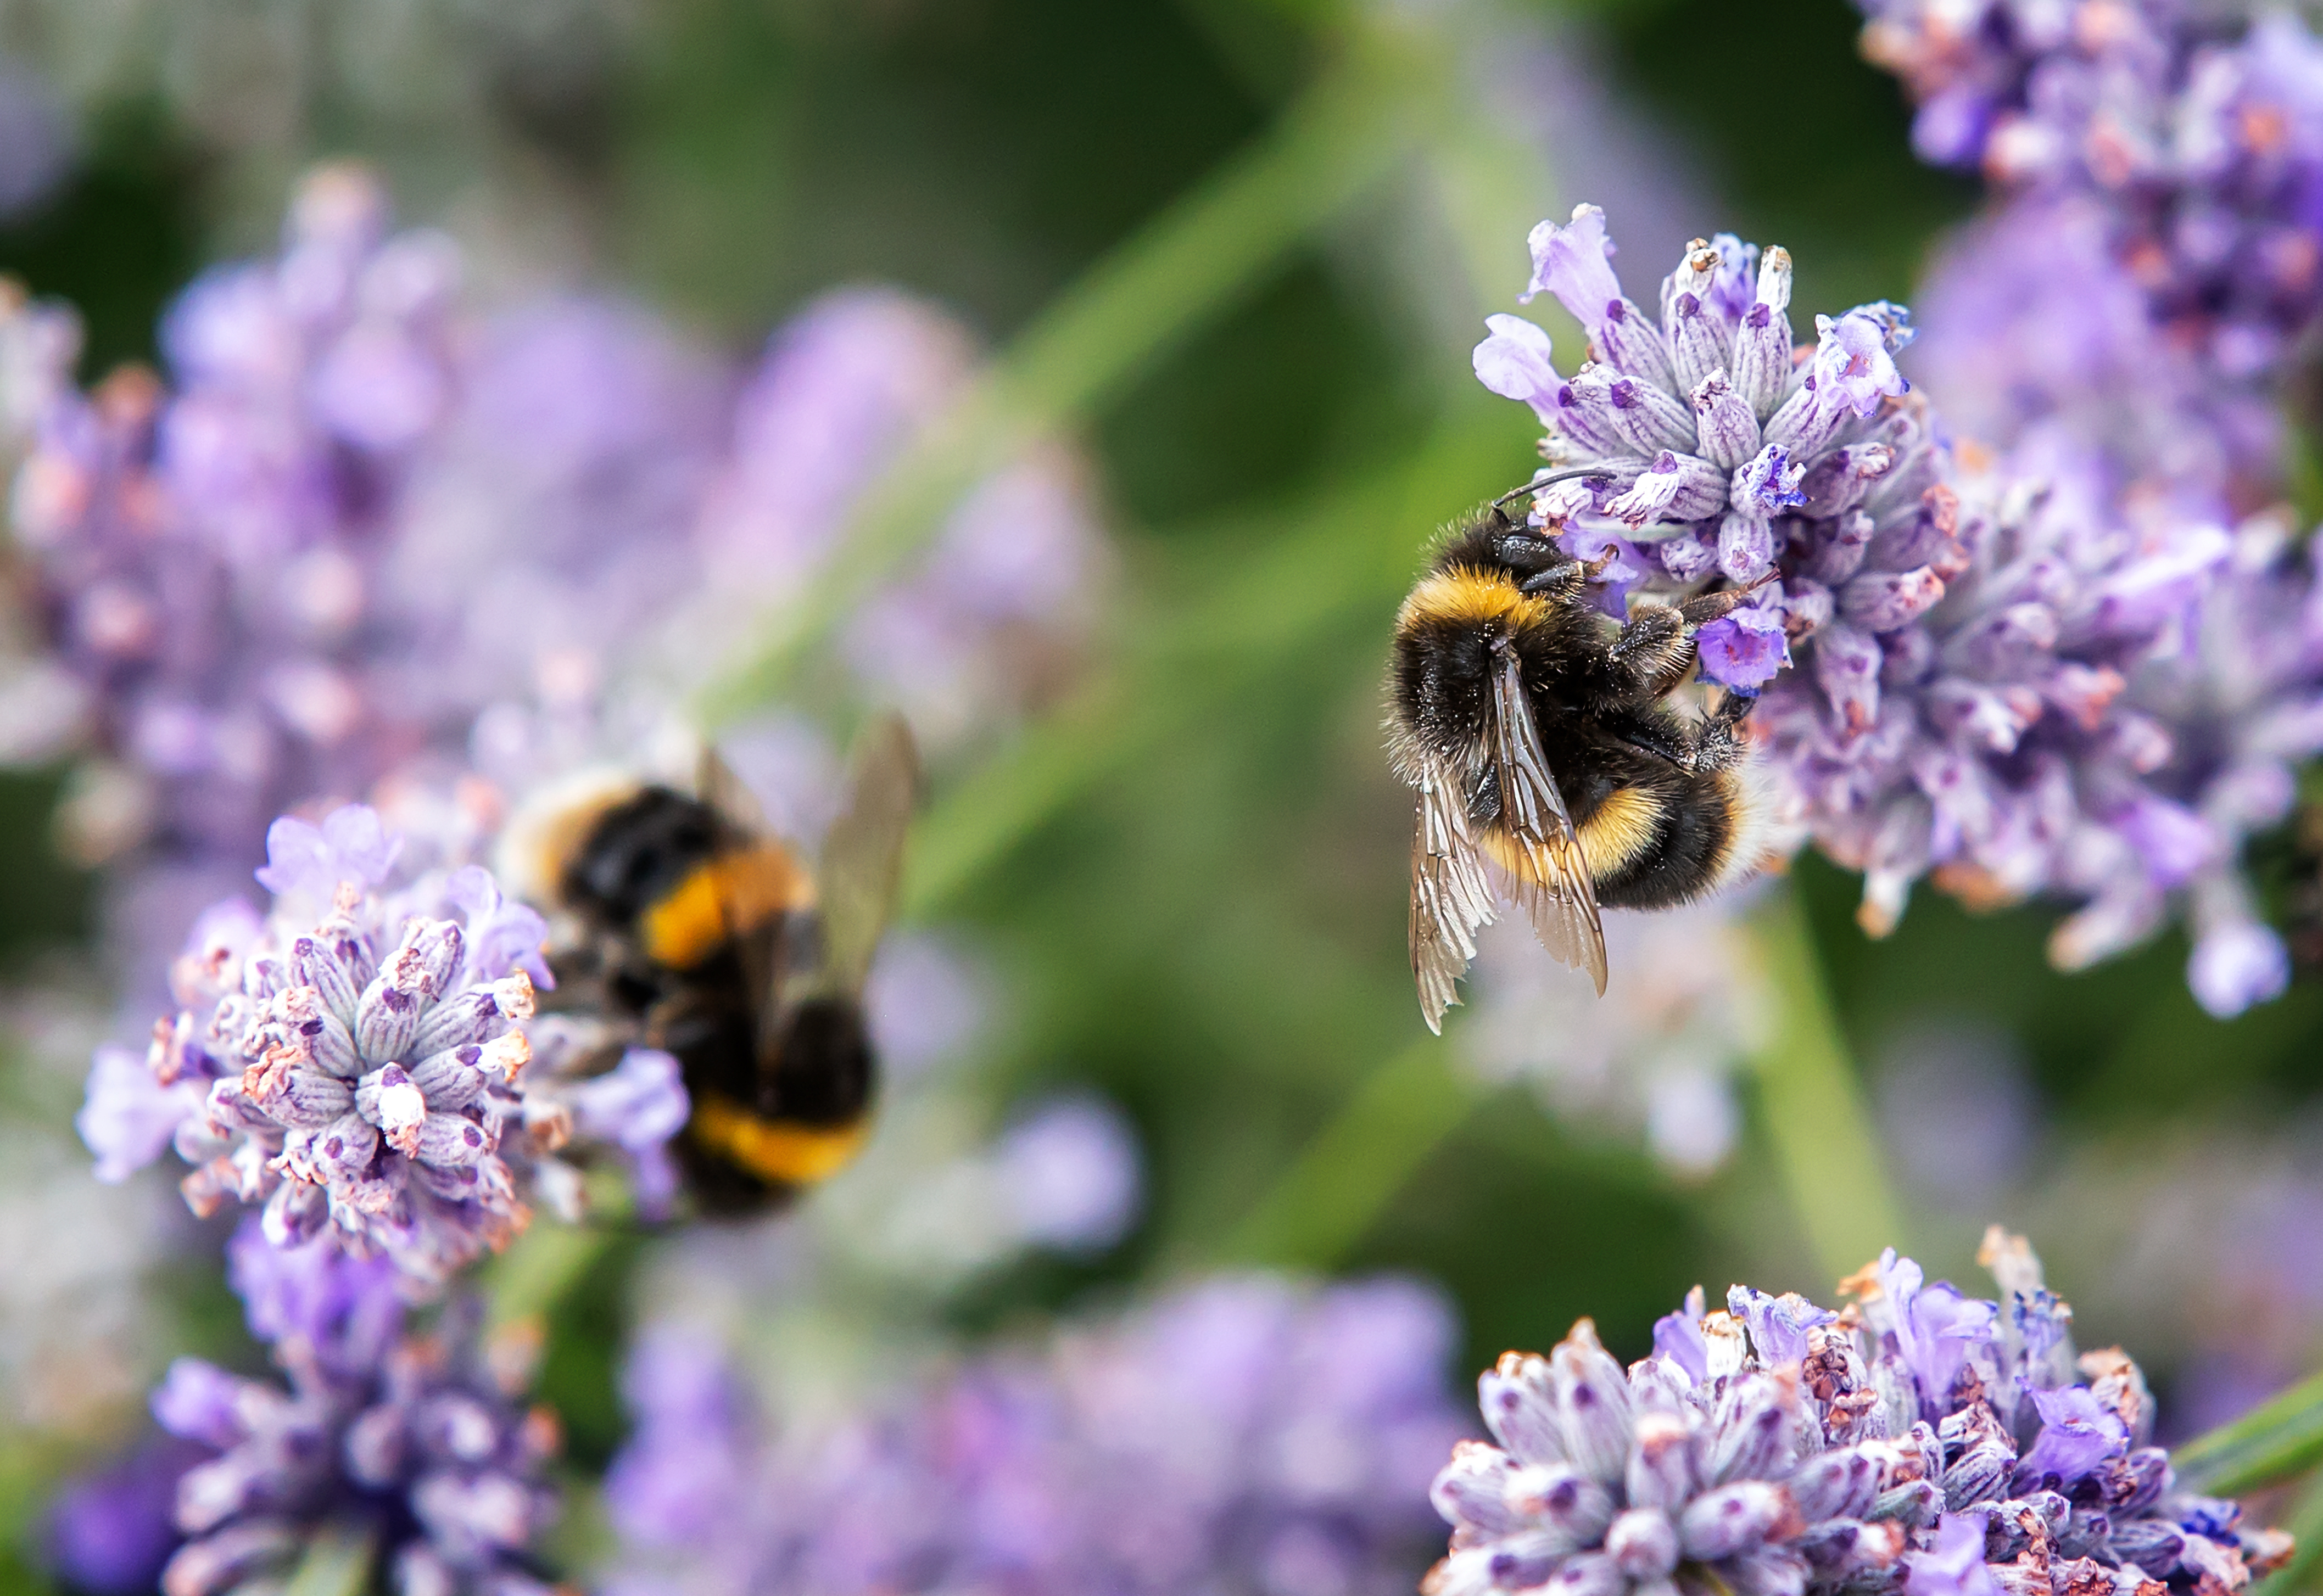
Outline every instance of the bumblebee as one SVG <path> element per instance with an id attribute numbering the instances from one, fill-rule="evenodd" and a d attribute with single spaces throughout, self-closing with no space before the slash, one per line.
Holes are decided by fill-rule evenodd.
<path id="1" fill-rule="evenodd" d="M 694 793 L 627 781 L 563 801 L 516 830 L 514 873 L 541 884 L 558 914 L 550 952 L 560 1003 L 611 1022 L 616 1035 L 675 1055 L 693 1105 L 686 1128 L 672 1143 L 694 1203 L 707 1214 L 743 1215 L 772 1208 L 844 1167 L 866 1139 L 877 1073 L 860 996 L 873 953 L 895 902 L 918 775 L 913 743 L 901 719 L 887 718 L 867 733 L 856 749 L 847 798 L 812 871 L 771 835 L 743 785 L 713 750 L 703 755 Z"/>
<path id="2" fill-rule="evenodd" d="M 1731 611 L 1757 584 L 1708 593 L 1677 605 L 1639 604 L 1618 625 L 1585 601 L 1584 590 L 1612 555 L 1584 564 L 1538 531 L 1512 522 L 1499 507 L 1538 482 L 1492 504 L 1443 541 L 1397 616 L 1387 692 L 1389 749 L 1397 775 L 1416 792 L 1409 949 L 1424 1016 L 1436 1032 L 1475 951 L 1473 932 L 1493 918 L 1493 884 L 1523 911 L 1552 956 L 1589 974 L 1602 996 L 1608 978 L 1600 906 L 1662 909 L 1696 899 L 1744 875 L 1759 860 L 1764 816 L 1740 727 L 1754 700 L 1730 692 L 1706 717 L 1682 716 L 1663 702 L 1694 671 L 1695 629 Z"/>

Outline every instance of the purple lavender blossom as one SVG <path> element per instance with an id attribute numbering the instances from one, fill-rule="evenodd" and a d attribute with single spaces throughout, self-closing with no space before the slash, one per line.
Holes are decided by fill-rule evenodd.
<path id="1" fill-rule="evenodd" d="M 188 1469 L 210 1456 L 208 1449 L 164 1435 L 106 1467 L 70 1481 L 49 1507 L 42 1538 L 46 1564 L 75 1589 L 96 1596 L 145 1596 L 156 1589 L 162 1569 L 183 1539 L 174 1522 L 178 1482 Z"/>
<path id="2" fill-rule="evenodd" d="M 1977 165 L 2015 197 L 1999 227 L 2028 240 L 2086 198 L 2103 215 L 2104 250 L 2135 292 L 2161 344 L 2195 353 L 2199 408 L 2248 409 L 2323 305 L 2323 252 L 2315 237 L 2323 212 L 2323 42 L 2289 9 L 2259 15 L 2166 0 L 2061 5 L 2001 0 L 1960 6 L 1924 0 L 1866 0 L 1865 53 L 1899 76 L 1920 107 L 1914 141 L 1923 158 L 1942 164 Z M 2272 490 L 2279 469 L 2266 449 L 2236 451 L 2261 494 Z M 2018 361 L 2008 370 L 2032 373 L 2034 362 Z"/>
<path id="3" fill-rule="evenodd" d="M 1942 597 L 1956 554 L 1932 499 L 1938 461 L 1929 427 L 1892 358 L 1912 337 L 1905 312 L 1883 302 L 1819 318 L 1814 353 L 1795 362 L 1788 314 L 1792 263 L 1780 248 L 1761 252 L 1730 235 L 1694 243 L 1663 284 L 1657 321 L 1621 293 L 1609 262 L 1603 212 L 1583 205 L 1566 226 L 1545 222 L 1533 231 L 1530 293 L 1551 291 L 1589 332 L 1592 358 L 1567 381 L 1551 364 L 1548 335 L 1521 318 L 1496 315 L 1474 358 L 1478 377 L 1495 391 L 1529 403 L 1547 427 L 1541 452 L 1553 468 L 1575 474 L 1536 495 L 1536 519 L 1578 554 L 1583 529 L 1617 537 L 1633 578 L 1691 586 L 1719 575 L 1734 583 L 1781 579 L 1703 640 L 1702 674 L 1731 691 L 1756 693 L 1790 657 L 1785 640 L 1830 625 L 1864 641 L 1907 625 Z M 1602 601 L 1618 613 L 1630 582 L 1603 585 Z"/>
<path id="4" fill-rule="evenodd" d="M 1923 335 L 1914 352 L 1914 371 L 1955 432 L 1996 450 L 2092 453 L 2106 462 L 2117 490 L 2153 492 L 2157 486 L 2220 500 L 2210 518 L 2222 517 L 2227 496 L 2247 503 L 2278 480 L 2282 423 L 2271 396 L 2252 384 L 2225 381 L 2152 316 L 2146 289 L 2113 253 L 2110 213 L 2096 196 L 2070 192 L 2031 195 L 1993 207 L 1942 244 L 1918 289 L 1914 305 Z"/>
<path id="5" fill-rule="evenodd" d="M 1622 1371 L 1584 1318 L 1548 1358 L 1510 1352 L 1479 1380 L 1482 1409 L 1497 1445 L 1463 1443 L 1435 1482 L 1434 1501 L 1454 1529 L 1450 1551 L 1422 1587 L 1431 1596 L 1537 1589 L 1572 1592 L 1666 1591 L 1684 1565 L 1744 1596 L 1894 1591 L 1907 1596 L 2143 1596 L 2236 1591 L 2290 1555 L 2288 1535 L 2240 1527 L 2237 1505 L 2175 1492 L 2167 1453 L 2151 1445 L 2152 1404 L 2135 1365 L 2116 1350 L 2071 1358 L 2068 1310 L 2046 1291 L 2029 1246 L 1994 1230 L 1984 1251 L 2006 1303 L 1971 1301 L 1891 1252 L 1847 1284 L 1859 1301 L 1839 1315 L 1735 1287 L 1729 1311 L 1703 1315 L 1701 1290 L 1657 1328 L 1654 1354 Z"/>
<path id="6" fill-rule="evenodd" d="M 2323 748 L 2323 614 L 2279 524 L 2263 518 L 2232 529 L 2197 454 L 2131 492 L 2120 462 L 2082 444 L 2064 424 L 2026 425 L 2006 455 L 1941 446 L 1933 417 L 1894 367 L 1905 315 L 1883 303 L 1823 318 L 1813 353 L 1789 349 L 1787 257 L 1726 238 L 1697 246 L 1663 284 L 1658 328 L 1611 278 L 1602 213 L 1584 206 L 1572 225 L 1535 230 L 1533 289 L 1556 292 L 1591 332 L 1593 359 L 1567 381 L 1555 371 L 1547 334 L 1517 317 L 1495 316 L 1474 361 L 1487 386 L 1529 403 L 1548 426 L 1542 454 L 1568 476 L 1539 489 L 1535 519 L 1574 553 L 1618 552 L 1599 593 L 1618 614 L 1633 586 L 1683 590 L 1708 581 L 1780 580 L 1698 639 L 1703 677 L 1765 698 L 1753 727 L 1788 821 L 1865 879 L 1861 923 L 1884 935 L 1923 874 L 1974 904 L 2002 904 L 2045 894 L 2080 904 L 2052 941 L 2055 963 L 2077 968 L 2135 944 L 2183 909 L 2198 937 L 2189 982 L 2211 1011 L 2228 1014 L 2281 991 L 2289 970 L 2280 940 L 2258 919 L 2236 863 L 2243 840 L 2288 812 L 2292 766 Z M 2181 429 L 2159 400 L 2144 410 L 2157 434 Z"/>
<path id="7" fill-rule="evenodd" d="M 207 1215 L 231 1199 L 262 1205 L 266 1239 L 286 1248 L 325 1235 L 359 1258 L 385 1254 L 416 1290 L 428 1290 L 522 1229 L 536 1197 L 568 1212 L 577 1205 L 579 1177 L 556 1152 L 574 1138 L 616 1142 L 650 1162 L 684 1119 L 684 1091 L 666 1054 L 632 1054 L 608 1076 L 563 1079 L 564 1058 L 526 1080 L 543 922 L 534 910 L 503 901 L 487 874 L 472 866 L 382 892 L 399 846 L 371 811 L 346 807 L 317 826 L 285 817 L 269 831 L 270 864 L 260 876 L 276 891 L 275 913 L 264 919 L 237 901 L 206 915 L 172 976 L 180 1012 L 157 1023 L 142 1078 L 114 1050 L 100 1050 L 80 1123 L 107 1175 L 118 1176 L 159 1153 L 154 1130 L 170 1111 L 185 1109 L 170 1140 L 193 1171 L 181 1183 L 188 1206 Z"/>
<path id="8" fill-rule="evenodd" d="M 269 1339 L 289 1389 L 241 1377 L 196 1359 L 179 1359 L 152 1397 L 152 1412 L 164 1428 L 207 1454 L 177 1480 L 175 1528 L 185 1537 L 161 1576 L 164 1596 L 207 1596 L 291 1570 L 318 1534 L 362 1536 L 403 1596 L 546 1596 L 549 1586 L 535 1575 L 528 1550 L 557 1509 L 542 1475 L 557 1445 L 557 1425 L 545 1410 L 521 1410 L 479 1341 L 473 1304 L 454 1303 L 427 1334 L 409 1330 L 395 1270 L 382 1260 L 360 1261 L 325 1241 L 285 1248 L 257 1235 L 248 1221 L 233 1251 L 237 1286 L 249 1300 L 252 1332 Z"/>
<path id="9" fill-rule="evenodd" d="M 620 1592 L 882 1591 L 1157 1592 L 1205 1589 L 1376 1596 L 1409 1589 L 1427 1472 L 1458 1430 L 1437 1373 L 1451 1337 L 1441 1300 L 1409 1284 L 1388 1280 L 1308 1291 L 1256 1276 L 1211 1280 L 1113 1321 L 1068 1331 L 1045 1350 L 985 1353 L 947 1373 L 921 1376 L 837 1423 L 774 1417 L 758 1408 L 713 1342 L 674 1325 L 647 1331 L 624 1376 L 637 1428 L 608 1475 L 607 1500 L 625 1549 L 607 1589 Z"/>
<path id="10" fill-rule="evenodd" d="M 216 270 L 187 289 L 161 329 L 175 386 L 166 392 L 148 375 L 124 372 L 85 399 L 56 374 L 14 494 L 14 521 L 51 654 L 83 692 L 87 748 L 111 778 L 83 788 L 90 801 L 64 817 L 85 858 L 111 858 L 136 848 L 248 858 L 271 816 L 319 793 L 362 792 L 396 746 L 395 711 L 367 694 L 361 667 L 381 513 L 454 399 L 452 306 L 458 265 L 448 242 L 430 233 L 390 234 L 382 193 L 359 170 L 331 167 L 310 178 L 295 200 L 279 258 Z"/>

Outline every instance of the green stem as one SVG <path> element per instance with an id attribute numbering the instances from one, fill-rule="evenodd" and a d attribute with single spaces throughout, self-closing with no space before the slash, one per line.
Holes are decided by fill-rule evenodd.
<path id="1" fill-rule="evenodd" d="M 1493 429 L 1450 424 L 1417 451 L 1309 506 L 1268 518 L 1272 539 L 1162 625 L 1128 632 L 1118 672 L 1025 731 L 1012 749 L 954 782 L 914 827 L 903 908 L 906 917 L 923 917 L 940 909 L 1038 828 L 1152 745 L 1213 712 L 1244 684 L 1311 646 L 1318 631 L 1375 604 L 1383 633 L 1397 592 L 1409 579 L 1424 528 L 1452 505 L 1499 482 L 1495 465 L 1510 453 Z"/>
<path id="2" fill-rule="evenodd" d="M 1223 1251 L 1233 1259 L 1328 1270 L 1339 1265 L 1413 1175 L 1466 1118 L 1475 1100 L 1472 1087 L 1447 1069 L 1446 1045 L 1431 1036 L 1376 1066 L 1313 1137 L 1227 1239 Z"/>
<path id="3" fill-rule="evenodd" d="M 533 1317 L 545 1322 L 610 1247 L 614 1238 L 610 1231 L 544 1222 L 536 1224 L 491 1262 L 483 1279 L 490 1304 L 489 1324 L 495 1331 Z"/>
<path id="4" fill-rule="evenodd" d="M 2281 1527 L 2291 1532 L 2295 1545 L 2291 1560 L 2252 1588 L 2248 1596 L 2286 1596 L 2308 1584 L 2323 1557 L 2323 1474 L 2309 1481 Z"/>
<path id="5" fill-rule="evenodd" d="M 979 478 L 1070 419 L 1088 414 L 1235 302 L 1308 234 L 1367 190 L 1409 152 L 1415 136 L 1416 71 L 1408 54 L 1359 42 L 1263 138 L 1125 242 L 1029 324 L 980 385 L 917 440 L 908 457 L 868 493 L 845 537 L 846 557 L 826 564 L 798 600 L 776 617 L 758 655 L 705 689 L 699 706 L 704 724 L 714 729 L 774 697 L 840 620 L 936 533 L 944 511 Z"/>
<path id="6" fill-rule="evenodd" d="M 1780 890 L 1755 917 L 1759 951 L 1776 1003 L 1774 1032 L 1755 1063 L 1761 1114 L 1784 1187 L 1796 1212 L 1818 1269 L 1831 1280 L 1840 1280 L 1877 1257 L 1883 1247 L 1905 1244 L 1897 1205 L 1887 1183 L 1879 1142 L 1834 1014 L 1802 910 L 1791 890 Z"/>
<path id="7" fill-rule="evenodd" d="M 371 1533 L 342 1527 L 319 1529 L 307 1544 L 303 1555 L 282 1591 L 284 1596 L 362 1596 L 369 1588 L 376 1548 Z"/>
<path id="8" fill-rule="evenodd" d="M 2283 1479 L 2323 1462 L 2323 1374 L 2318 1374 L 2284 1392 L 2242 1418 L 2187 1443 L 2172 1457 L 2180 1488 L 2203 1494 L 2234 1495 Z"/>

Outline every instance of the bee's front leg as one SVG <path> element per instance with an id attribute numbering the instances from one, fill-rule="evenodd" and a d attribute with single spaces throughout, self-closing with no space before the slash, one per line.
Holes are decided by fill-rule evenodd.
<path id="1" fill-rule="evenodd" d="M 1741 762 L 1747 746 L 1738 729 L 1758 702 L 1756 696 L 1728 690 L 1710 715 L 1700 724 L 1692 739 L 1690 765 L 1696 771 L 1708 773 L 1731 769 Z"/>
<path id="2" fill-rule="evenodd" d="M 1666 695 L 1686 679 L 1694 665 L 1694 645 L 1682 610 L 1666 605 L 1641 603 L 1635 607 L 1609 649 L 1609 656 L 1621 695 L 1631 702 L 1649 702 Z"/>
<path id="3" fill-rule="evenodd" d="M 1575 597 L 1587 582 L 1598 577 L 1617 555 L 1619 550 L 1609 548 L 1593 560 L 1584 563 L 1545 539 L 1538 539 L 1538 546 L 1545 554 L 1529 554 L 1529 557 L 1538 562 L 1538 568 L 1520 584 L 1520 592 L 1528 595 L 1564 598 Z M 1515 560 L 1509 561 L 1513 568 L 1521 568 Z"/>

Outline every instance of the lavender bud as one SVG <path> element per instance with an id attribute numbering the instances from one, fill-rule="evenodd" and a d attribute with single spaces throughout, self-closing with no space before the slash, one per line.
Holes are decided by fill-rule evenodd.
<path id="1" fill-rule="evenodd" d="M 1730 1557 L 1769 1541 L 1787 1538 L 1799 1533 L 1802 1524 L 1788 1492 L 1780 1486 L 1758 1481 L 1747 1481 L 1711 1491 L 1691 1501 L 1679 1518 L 1678 1526 L 1686 1557 L 1701 1561 L 1715 1561 Z"/>
<path id="2" fill-rule="evenodd" d="M 1758 453 L 1762 441 L 1758 419 L 1722 370 L 1706 375 L 1689 393 L 1694 414 L 1698 452 L 1715 467 L 1730 472 L 1745 464 Z"/>
<path id="3" fill-rule="evenodd" d="M 1605 1550 L 1621 1572 L 1631 1581 L 1640 1582 L 1668 1577 L 1677 1564 L 1680 1550 L 1678 1531 L 1666 1514 L 1657 1509 L 1639 1508 L 1625 1511 L 1613 1519 L 1605 1535 Z"/>
<path id="4" fill-rule="evenodd" d="M 1537 1355 L 1509 1353 L 1479 1378 L 1479 1404 L 1485 1424 L 1501 1446 L 1520 1463 L 1535 1465 L 1563 1463 L 1566 1454 L 1549 1388 L 1547 1362 Z"/>

